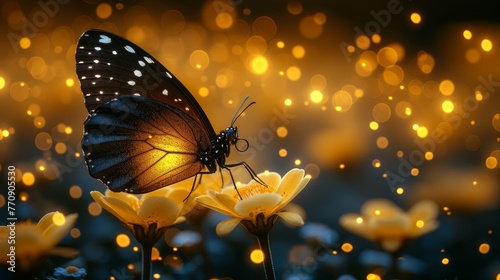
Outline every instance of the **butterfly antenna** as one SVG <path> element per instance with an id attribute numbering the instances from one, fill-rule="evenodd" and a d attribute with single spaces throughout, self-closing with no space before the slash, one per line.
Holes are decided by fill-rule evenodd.
<path id="1" fill-rule="evenodd" d="M 249 98 L 247 95 L 237 110 L 234 117 L 233 118 L 230 125 L 232 127 L 236 120 L 252 105 L 256 103 L 257 102 L 252 102 L 249 104 L 243 109 L 241 109 L 246 102 Z"/>

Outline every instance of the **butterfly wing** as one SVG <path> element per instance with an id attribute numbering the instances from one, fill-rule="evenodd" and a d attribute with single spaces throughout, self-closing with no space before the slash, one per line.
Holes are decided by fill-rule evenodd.
<path id="1" fill-rule="evenodd" d="M 90 174 L 104 183 L 113 191 L 124 191 L 136 193 L 142 193 L 149 192 L 193 176 L 201 170 L 202 165 L 198 158 L 197 152 L 200 146 L 210 146 L 210 141 L 200 124 L 182 111 L 168 105 L 146 97 L 129 95 L 123 95 L 99 106 L 89 115 L 84 125 L 85 130 L 82 145 Z"/>
<path id="2" fill-rule="evenodd" d="M 183 112 L 202 125 L 202 127 L 211 138 L 215 138 L 215 133 L 206 115 L 198 103 L 182 83 L 151 55 L 130 41 L 114 34 L 101 30 L 92 29 L 84 32 L 79 40 L 76 51 L 76 70 L 84 96 L 86 108 L 90 112 L 94 110 L 99 106 L 119 96 L 126 95 L 141 95 L 162 102 Z"/>

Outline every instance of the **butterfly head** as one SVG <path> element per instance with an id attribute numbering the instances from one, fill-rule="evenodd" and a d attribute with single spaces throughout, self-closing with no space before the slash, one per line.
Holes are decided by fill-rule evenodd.
<path id="1" fill-rule="evenodd" d="M 225 131 L 226 138 L 228 142 L 230 145 L 234 145 L 238 151 L 242 152 L 246 151 L 249 147 L 249 144 L 247 140 L 242 138 L 238 138 L 238 130 L 236 126 L 234 126 L 235 121 L 244 113 L 246 109 L 247 109 L 256 102 L 252 102 L 242 109 L 243 105 L 245 104 L 249 97 L 248 95 L 243 101 L 242 103 L 236 112 L 232 120 L 230 125 Z"/>

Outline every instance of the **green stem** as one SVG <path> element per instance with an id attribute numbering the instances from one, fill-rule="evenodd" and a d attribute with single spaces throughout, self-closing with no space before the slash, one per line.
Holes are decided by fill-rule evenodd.
<path id="1" fill-rule="evenodd" d="M 275 274 L 273 265 L 271 249 L 270 247 L 269 234 L 265 234 L 261 235 L 255 235 L 258 241 L 261 250 L 264 256 L 263 266 L 264 266 L 265 275 L 267 280 L 274 280 L 275 278 Z"/>
<path id="2" fill-rule="evenodd" d="M 393 252 L 395 253 L 391 253 L 391 265 L 387 274 L 387 279 L 400 279 L 399 276 L 398 263 L 399 257 L 399 253 L 397 252 Z"/>
<path id="3" fill-rule="evenodd" d="M 142 274 L 141 279 L 144 280 L 150 280 L 151 273 L 152 269 L 152 252 L 153 244 L 147 243 L 141 244 L 142 246 Z"/>

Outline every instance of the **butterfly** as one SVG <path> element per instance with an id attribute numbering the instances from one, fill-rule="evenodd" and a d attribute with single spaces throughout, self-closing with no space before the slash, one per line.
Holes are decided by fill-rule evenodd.
<path id="1" fill-rule="evenodd" d="M 92 29 L 84 32 L 78 42 L 76 50 L 76 71 L 89 115 L 85 121 L 82 148 L 90 175 L 101 181 L 111 190 L 117 192 L 123 191 L 137 194 L 149 192 L 195 176 L 191 192 L 195 188 L 196 176 L 227 169 L 235 186 L 230 167 L 244 166 L 252 178 L 261 184 L 266 185 L 245 161 L 228 164 L 226 160 L 233 145 L 241 152 L 248 149 L 248 141 L 238 137 L 238 129 L 234 124 L 236 120 L 253 102 L 242 108 L 248 97 L 244 101 L 238 109 L 229 126 L 217 135 L 208 118 L 196 100 L 184 85 L 155 58 L 133 43 L 117 35 L 101 30 Z"/>

